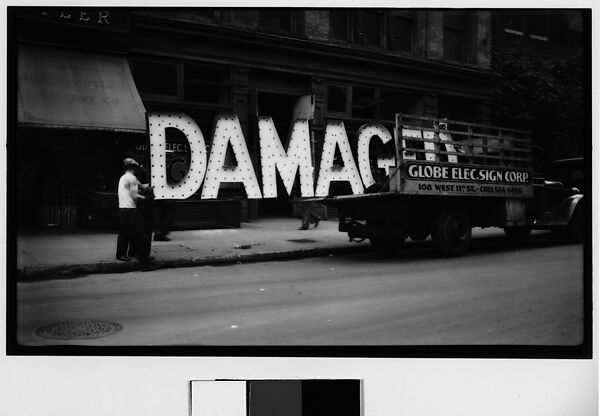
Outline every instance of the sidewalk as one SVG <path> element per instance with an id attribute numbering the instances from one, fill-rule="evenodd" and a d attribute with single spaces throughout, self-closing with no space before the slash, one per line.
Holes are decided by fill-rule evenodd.
<path id="1" fill-rule="evenodd" d="M 174 231 L 170 234 L 171 242 L 152 242 L 152 253 L 157 267 L 162 268 L 226 264 L 275 260 L 343 254 L 373 250 L 368 240 L 360 243 L 349 242 L 346 234 L 339 232 L 337 220 L 321 221 L 318 227 L 304 231 L 298 230 L 301 220 L 293 218 L 268 218 L 242 223 L 241 227 L 236 229 L 196 230 Z M 115 260 L 116 232 L 92 230 L 49 231 L 19 233 L 17 239 L 17 277 L 22 280 L 62 278 L 88 274 L 125 272 L 140 270 L 138 261 L 122 262 Z M 473 229 L 473 238 L 503 236 L 503 230 L 495 228 Z"/>
<path id="2" fill-rule="evenodd" d="M 318 227 L 304 231 L 298 230 L 300 219 L 290 218 L 268 218 L 244 223 L 237 229 L 197 230 L 174 231 L 170 234 L 171 242 L 152 242 L 152 255 L 155 259 L 155 264 L 161 268 L 225 264 L 232 263 L 275 260 L 346 253 L 371 249 L 368 242 L 350 243 L 346 234 L 339 232 L 337 220 L 321 221 Z M 53 278 L 95 273 L 124 272 L 140 269 L 137 262 L 120 262 L 115 259 L 116 233 L 94 230 L 20 233 L 17 238 L 17 274 L 19 278 Z"/>

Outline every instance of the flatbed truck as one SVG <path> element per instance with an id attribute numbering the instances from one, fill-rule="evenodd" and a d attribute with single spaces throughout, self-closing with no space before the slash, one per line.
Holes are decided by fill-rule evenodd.
<path id="1" fill-rule="evenodd" d="M 534 175 L 531 139 L 527 131 L 396 113 L 394 132 L 396 162 L 382 182 L 370 187 L 364 194 L 327 197 L 322 203 L 338 208 L 339 230 L 346 233 L 354 242 L 369 239 L 374 247 L 384 252 L 393 252 L 408 238 L 419 242 L 430 236 L 439 252 L 446 256 L 461 256 L 469 250 L 472 227 L 502 227 L 511 242 L 520 242 L 528 237 L 532 229 L 552 230 L 575 241 L 582 241 L 584 232 L 583 196 L 578 189 L 566 187 L 560 182 L 546 180 Z"/>

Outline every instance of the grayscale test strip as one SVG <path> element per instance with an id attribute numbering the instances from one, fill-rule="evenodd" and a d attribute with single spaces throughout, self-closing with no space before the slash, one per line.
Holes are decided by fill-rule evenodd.
<path id="1" fill-rule="evenodd" d="M 326 416 L 362 416 L 362 380 L 320 379 L 310 380 L 200 380 L 191 382 L 191 416 Z"/>

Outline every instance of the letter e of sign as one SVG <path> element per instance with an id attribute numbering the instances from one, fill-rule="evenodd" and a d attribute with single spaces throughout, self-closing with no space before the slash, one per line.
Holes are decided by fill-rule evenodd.
<path id="1" fill-rule="evenodd" d="M 86 22 L 90 20 L 90 18 L 88 14 L 86 12 L 82 11 L 81 10 L 79 19 L 80 21 L 84 21 Z"/>

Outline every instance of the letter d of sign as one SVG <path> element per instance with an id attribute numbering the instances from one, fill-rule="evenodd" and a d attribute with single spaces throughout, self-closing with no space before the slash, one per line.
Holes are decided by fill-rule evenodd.
<path id="1" fill-rule="evenodd" d="M 186 199 L 198 190 L 203 180 L 206 169 L 206 151 L 204 138 L 200 129 L 193 119 L 184 114 L 171 114 L 149 113 L 148 120 L 150 147 L 151 181 L 156 199 Z M 190 168 L 181 181 L 174 184 L 167 184 L 166 163 L 166 128 L 175 128 L 181 131 L 186 137 L 189 143 L 190 153 Z"/>
<path id="2" fill-rule="evenodd" d="M 361 194 L 364 190 L 360 175 L 353 157 L 345 128 L 343 122 L 329 122 L 326 127 L 322 156 L 317 185 L 315 194 L 319 197 L 328 196 L 331 181 L 348 181 L 351 185 L 353 194 Z M 334 169 L 333 165 L 336 147 L 338 145 L 343 160 L 344 166 L 340 169 Z"/>
<path id="3" fill-rule="evenodd" d="M 222 115 L 217 117 L 212 146 L 208 164 L 206 176 L 201 197 L 203 199 L 211 199 L 217 198 L 221 182 L 243 183 L 248 199 L 260 199 L 262 196 L 240 124 L 237 116 L 233 115 L 230 116 Z M 229 143 L 230 143 L 238 164 L 236 167 L 225 167 L 225 159 Z"/>
<path id="4" fill-rule="evenodd" d="M 287 154 L 282 144 L 271 117 L 258 117 L 263 184 L 263 197 L 268 198 L 277 197 L 277 187 L 276 176 L 278 171 L 289 197 L 293 186 L 297 171 L 299 170 L 302 197 L 314 197 L 314 184 L 310 145 L 310 133 L 308 120 L 297 119 L 294 124 L 289 141 Z"/>

